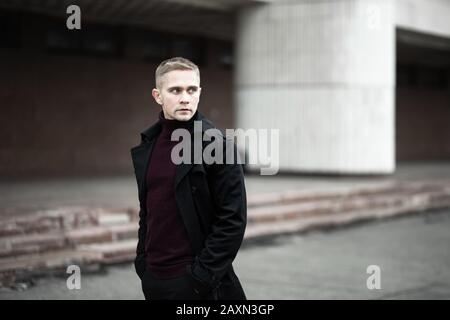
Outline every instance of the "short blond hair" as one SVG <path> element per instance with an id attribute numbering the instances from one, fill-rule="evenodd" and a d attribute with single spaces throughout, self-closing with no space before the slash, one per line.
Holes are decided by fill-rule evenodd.
<path id="1" fill-rule="evenodd" d="M 197 65 L 191 61 L 185 58 L 181 57 L 175 57 L 162 61 L 157 68 L 155 72 L 155 83 L 157 88 L 161 88 L 162 82 L 161 84 L 161 79 L 163 75 L 171 71 L 178 70 L 190 70 L 195 71 L 200 79 L 200 73 L 199 69 Z"/>

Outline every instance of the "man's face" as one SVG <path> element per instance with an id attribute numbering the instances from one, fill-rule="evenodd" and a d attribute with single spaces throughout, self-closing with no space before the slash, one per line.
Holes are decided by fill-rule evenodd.
<path id="1" fill-rule="evenodd" d="M 161 79 L 161 88 L 153 89 L 152 94 L 156 102 L 161 105 L 165 118 L 170 120 L 189 121 L 197 110 L 201 91 L 199 78 L 194 70 L 174 70 L 163 75 Z"/>

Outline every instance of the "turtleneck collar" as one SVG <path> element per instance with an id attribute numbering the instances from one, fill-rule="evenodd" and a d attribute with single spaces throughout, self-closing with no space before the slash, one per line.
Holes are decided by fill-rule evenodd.
<path id="1" fill-rule="evenodd" d="M 173 131 L 177 129 L 182 128 L 190 130 L 192 127 L 193 129 L 194 119 L 196 118 L 196 114 L 194 114 L 192 118 L 190 120 L 186 121 L 170 120 L 165 118 L 162 110 L 159 114 L 159 121 L 162 127 L 162 131 L 161 133 L 165 135 L 171 135 Z"/>

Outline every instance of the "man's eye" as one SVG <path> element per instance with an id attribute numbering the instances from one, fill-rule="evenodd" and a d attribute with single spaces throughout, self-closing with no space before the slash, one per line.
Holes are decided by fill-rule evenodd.
<path id="1" fill-rule="evenodd" d="M 177 94 L 175 93 L 179 93 L 179 89 L 175 89 L 177 88 L 173 89 L 172 88 L 171 92 Z"/>
<path id="2" fill-rule="evenodd" d="M 188 92 L 191 93 L 191 94 L 196 92 L 198 90 L 195 88 L 192 88 L 188 89 Z"/>

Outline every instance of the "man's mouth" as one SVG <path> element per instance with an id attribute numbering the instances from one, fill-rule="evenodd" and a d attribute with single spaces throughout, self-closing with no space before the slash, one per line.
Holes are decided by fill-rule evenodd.
<path id="1" fill-rule="evenodd" d="M 183 108 L 185 109 L 180 109 L 177 111 L 192 111 L 189 109 Z"/>

